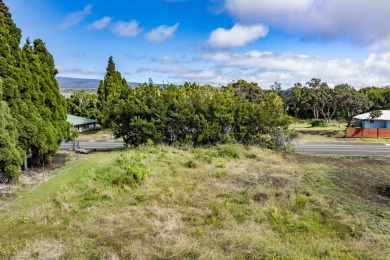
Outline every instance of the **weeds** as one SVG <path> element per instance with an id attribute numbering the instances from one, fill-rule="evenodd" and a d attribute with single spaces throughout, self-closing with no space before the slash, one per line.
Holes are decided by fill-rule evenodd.
<path id="1" fill-rule="evenodd" d="M 102 259 L 323 259 L 385 259 L 389 254 L 389 218 L 388 197 L 381 195 L 387 179 L 378 184 L 372 183 L 376 178 L 367 178 L 370 182 L 366 190 L 361 187 L 345 165 L 358 165 L 361 172 L 377 174 L 379 168 L 385 179 L 390 169 L 390 165 L 351 160 L 305 157 L 298 155 L 283 155 L 258 148 L 232 145 L 204 148 L 186 147 L 182 148 L 149 145 L 120 152 L 90 154 L 82 160 L 72 162 L 53 178 L 2 212 L 2 224 L 0 228 L 0 259 L 77 259 L 81 258 Z M 378 198 L 378 204 L 371 203 L 368 196 L 358 197 L 355 190 L 358 186 L 360 193 L 370 192 Z M 359 178 L 366 176 L 360 173 Z"/>

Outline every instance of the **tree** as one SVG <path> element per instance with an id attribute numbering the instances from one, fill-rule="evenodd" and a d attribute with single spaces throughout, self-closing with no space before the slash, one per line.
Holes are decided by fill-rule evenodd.
<path id="1" fill-rule="evenodd" d="M 363 112 L 367 110 L 373 103 L 364 95 L 359 92 L 351 86 L 347 84 L 340 84 L 335 86 L 334 90 L 336 94 L 336 99 L 340 106 L 340 111 L 347 120 L 347 127 L 350 127 L 352 120 L 354 116 Z"/>
<path id="2" fill-rule="evenodd" d="M 239 97 L 245 102 L 250 102 L 254 104 L 260 104 L 263 100 L 263 92 L 261 88 L 259 87 L 257 83 L 251 83 L 247 82 L 244 80 L 238 80 L 238 81 L 228 85 L 229 86 L 227 87 L 232 89 L 234 94 Z"/>
<path id="3" fill-rule="evenodd" d="M 16 179 L 20 172 L 20 166 L 22 163 L 22 153 L 20 149 L 18 149 L 18 134 L 16 130 L 16 120 L 13 118 L 7 103 L 2 100 L 3 94 L 3 81 L 0 77 L 0 172 L 4 172 L 11 179 Z"/>
<path id="4" fill-rule="evenodd" d="M 390 109 L 390 88 L 389 86 L 383 87 L 375 87 L 373 86 L 365 88 L 359 90 L 359 94 L 360 93 L 366 96 L 371 102 L 371 108 L 370 106 L 368 110 L 377 110 Z"/>
<path id="5" fill-rule="evenodd" d="M 275 81 L 272 85 L 271 83 L 270 89 L 273 90 L 271 91 L 279 95 L 280 91 L 281 93 L 282 88 L 281 83 L 279 83 Z"/>
<path id="6" fill-rule="evenodd" d="M 112 126 L 111 113 L 117 103 L 122 99 L 122 100 L 126 99 L 129 92 L 129 87 L 126 81 L 116 69 L 114 61 L 112 56 L 110 56 L 108 62 L 106 73 L 104 80 L 100 82 L 98 89 L 98 109 L 100 110 L 100 114 L 97 119 L 100 124 L 104 127 L 108 128 Z"/>
<path id="7" fill-rule="evenodd" d="M 13 22 L 12 17 L 4 3 L 0 0 L 0 77 L 2 77 L 2 99 L 4 111 L 2 117 L 7 119 L 10 123 L 17 122 L 12 126 L 15 130 L 15 134 L 10 134 L 10 136 L 16 136 L 17 140 L 16 148 L 22 156 L 15 155 L 14 165 L 20 162 L 19 158 L 25 157 L 30 154 L 33 159 L 33 163 L 39 163 L 50 160 L 50 158 L 57 150 L 60 143 L 67 135 L 69 126 L 66 120 L 66 112 L 65 101 L 60 94 L 57 82 L 55 76 L 57 72 L 52 55 L 48 52 L 43 41 L 39 39 L 34 41 L 32 47 L 29 38 L 21 50 L 20 46 L 21 32 Z M 12 141 L 9 141 L 6 150 L 13 154 Z M 13 176 L 15 170 L 8 170 L 9 176 Z M 5 140 L 13 140 L 8 138 L 4 136 Z"/>
<path id="8" fill-rule="evenodd" d="M 93 119 L 97 119 L 99 114 L 98 105 L 98 101 L 97 94 L 93 93 L 89 93 L 84 90 L 79 90 L 81 91 L 77 91 L 70 97 L 66 99 L 67 109 L 68 113 L 74 115 Z"/>
<path id="9" fill-rule="evenodd" d="M 316 78 L 312 78 L 309 82 L 307 82 L 305 87 L 303 88 L 307 91 L 305 91 L 305 103 L 311 108 L 313 115 L 314 119 L 319 119 L 319 115 L 320 113 L 324 116 L 328 112 L 326 106 L 328 99 L 329 101 L 329 96 L 327 83 L 321 82 L 321 79 Z"/>
<path id="10" fill-rule="evenodd" d="M 113 131 L 117 137 L 122 137 L 127 145 L 134 146 L 143 145 L 150 140 L 156 143 L 163 143 L 168 144 L 183 143 L 197 145 L 212 145 L 220 143 L 229 143 L 235 141 L 246 144 L 260 144 L 275 148 L 274 139 L 270 137 L 279 129 L 286 130 L 289 123 L 284 114 L 284 109 L 282 99 L 274 93 L 264 93 L 257 85 L 240 80 L 237 84 L 217 89 L 209 85 L 201 86 L 195 83 L 187 82 L 180 86 L 169 85 L 163 89 L 150 83 L 142 84 L 130 90 L 127 99 L 119 99 L 111 114 Z"/>
<path id="11" fill-rule="evenodd" d="M 369 117 L 371 120 L 377 118 L 381 117 L 383 114 L 384 113 L 380 110 L 374 110 L 376 111 L 371 111 L 369 115 Z"/>

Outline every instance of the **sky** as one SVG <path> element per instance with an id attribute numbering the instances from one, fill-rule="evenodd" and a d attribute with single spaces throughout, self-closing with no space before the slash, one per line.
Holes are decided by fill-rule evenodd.
<path id="1" fill-rule="evenodd" d="M 304 84 L 312 78 L 319 78 L 331 86 L 347 83 L 357 88 L 390 85 L 390 1 L 385 0 L 188 0 L 10 0 L 2 0 L 10 9 L 14 21 L 22 31 L 22 45 L 28 36 L 32 39 L 41 38 L 53 56 L 60 76 L 82 78 L 103 79 L 109 56 L 113 56 L 117 69 L 128 82 L 148 82 L 150 77 L 157 84 L 181 84 L 187 81 L 218 86 L 225 85 L 240 79 L 257 83 L 265 90 L 275 82 L 281 83 L 284 90 L 299 82 Z"/>

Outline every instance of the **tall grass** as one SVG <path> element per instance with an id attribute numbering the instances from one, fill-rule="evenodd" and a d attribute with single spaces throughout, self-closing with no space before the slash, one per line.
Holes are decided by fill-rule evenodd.
<path id="1" fill-rule="evenodd" d="M 390 253 L 389 221 L 390 215 L 388 205 L 371 203 L 370 208 L 364 207 L 370 201 L 360 198 L 340 181 L 335 181 L 335 174 L 348 176 L 346 165 L 354 162 L 342 159 L 326 159 L 301 155 L 285 155 L 254 147 L 229 145 L 207 148 L 177 148 L 162 146 L 148 146 L 124 151 L 92 154 L 66 166 L 53 178 L 1 212 L 2 222 L 0 226 L 0 258 L 45 259 L 268 259 L 386 259 Z M 380 178 L 385 178 L 390 166 L 382 163 L 376 167 L 362 161 L 359 166 L 367 175 L 371 174 L 370 169 L 378 170 L 381 166 Z M 382 223 L 374 227 L 373 222 Z"/>

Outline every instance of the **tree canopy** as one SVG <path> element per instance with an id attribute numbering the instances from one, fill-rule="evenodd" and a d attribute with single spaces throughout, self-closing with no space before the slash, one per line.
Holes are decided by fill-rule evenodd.
<path id="1" fill-rule="evenodd" d="M 66 111 L 65 100 L 60 94 L 55 76 L 57 72 L 52 55 L 48 51 L 43 41 L 39 39 L 33 41 L 32 45 L 28 38 L 23 48 L 19 48 L 21 37 L 21 31 L 14 23 L 6 5 L 0 0 L 0 73 L 2 94 L 1 103 L 0 129 L 8 129 L 8 137 L 5 133 L 1 134 L 6 141 L 0 144 L 0 150 L 8 152 L 2 152 L 0 170 L 15 178 L 24 158 L 28 156 L 32 158 L 32 163 L 37 164 L 47 161 L 53 156 L 62 140 L 68 135 L 69 126 L 66 120 Z"/>

